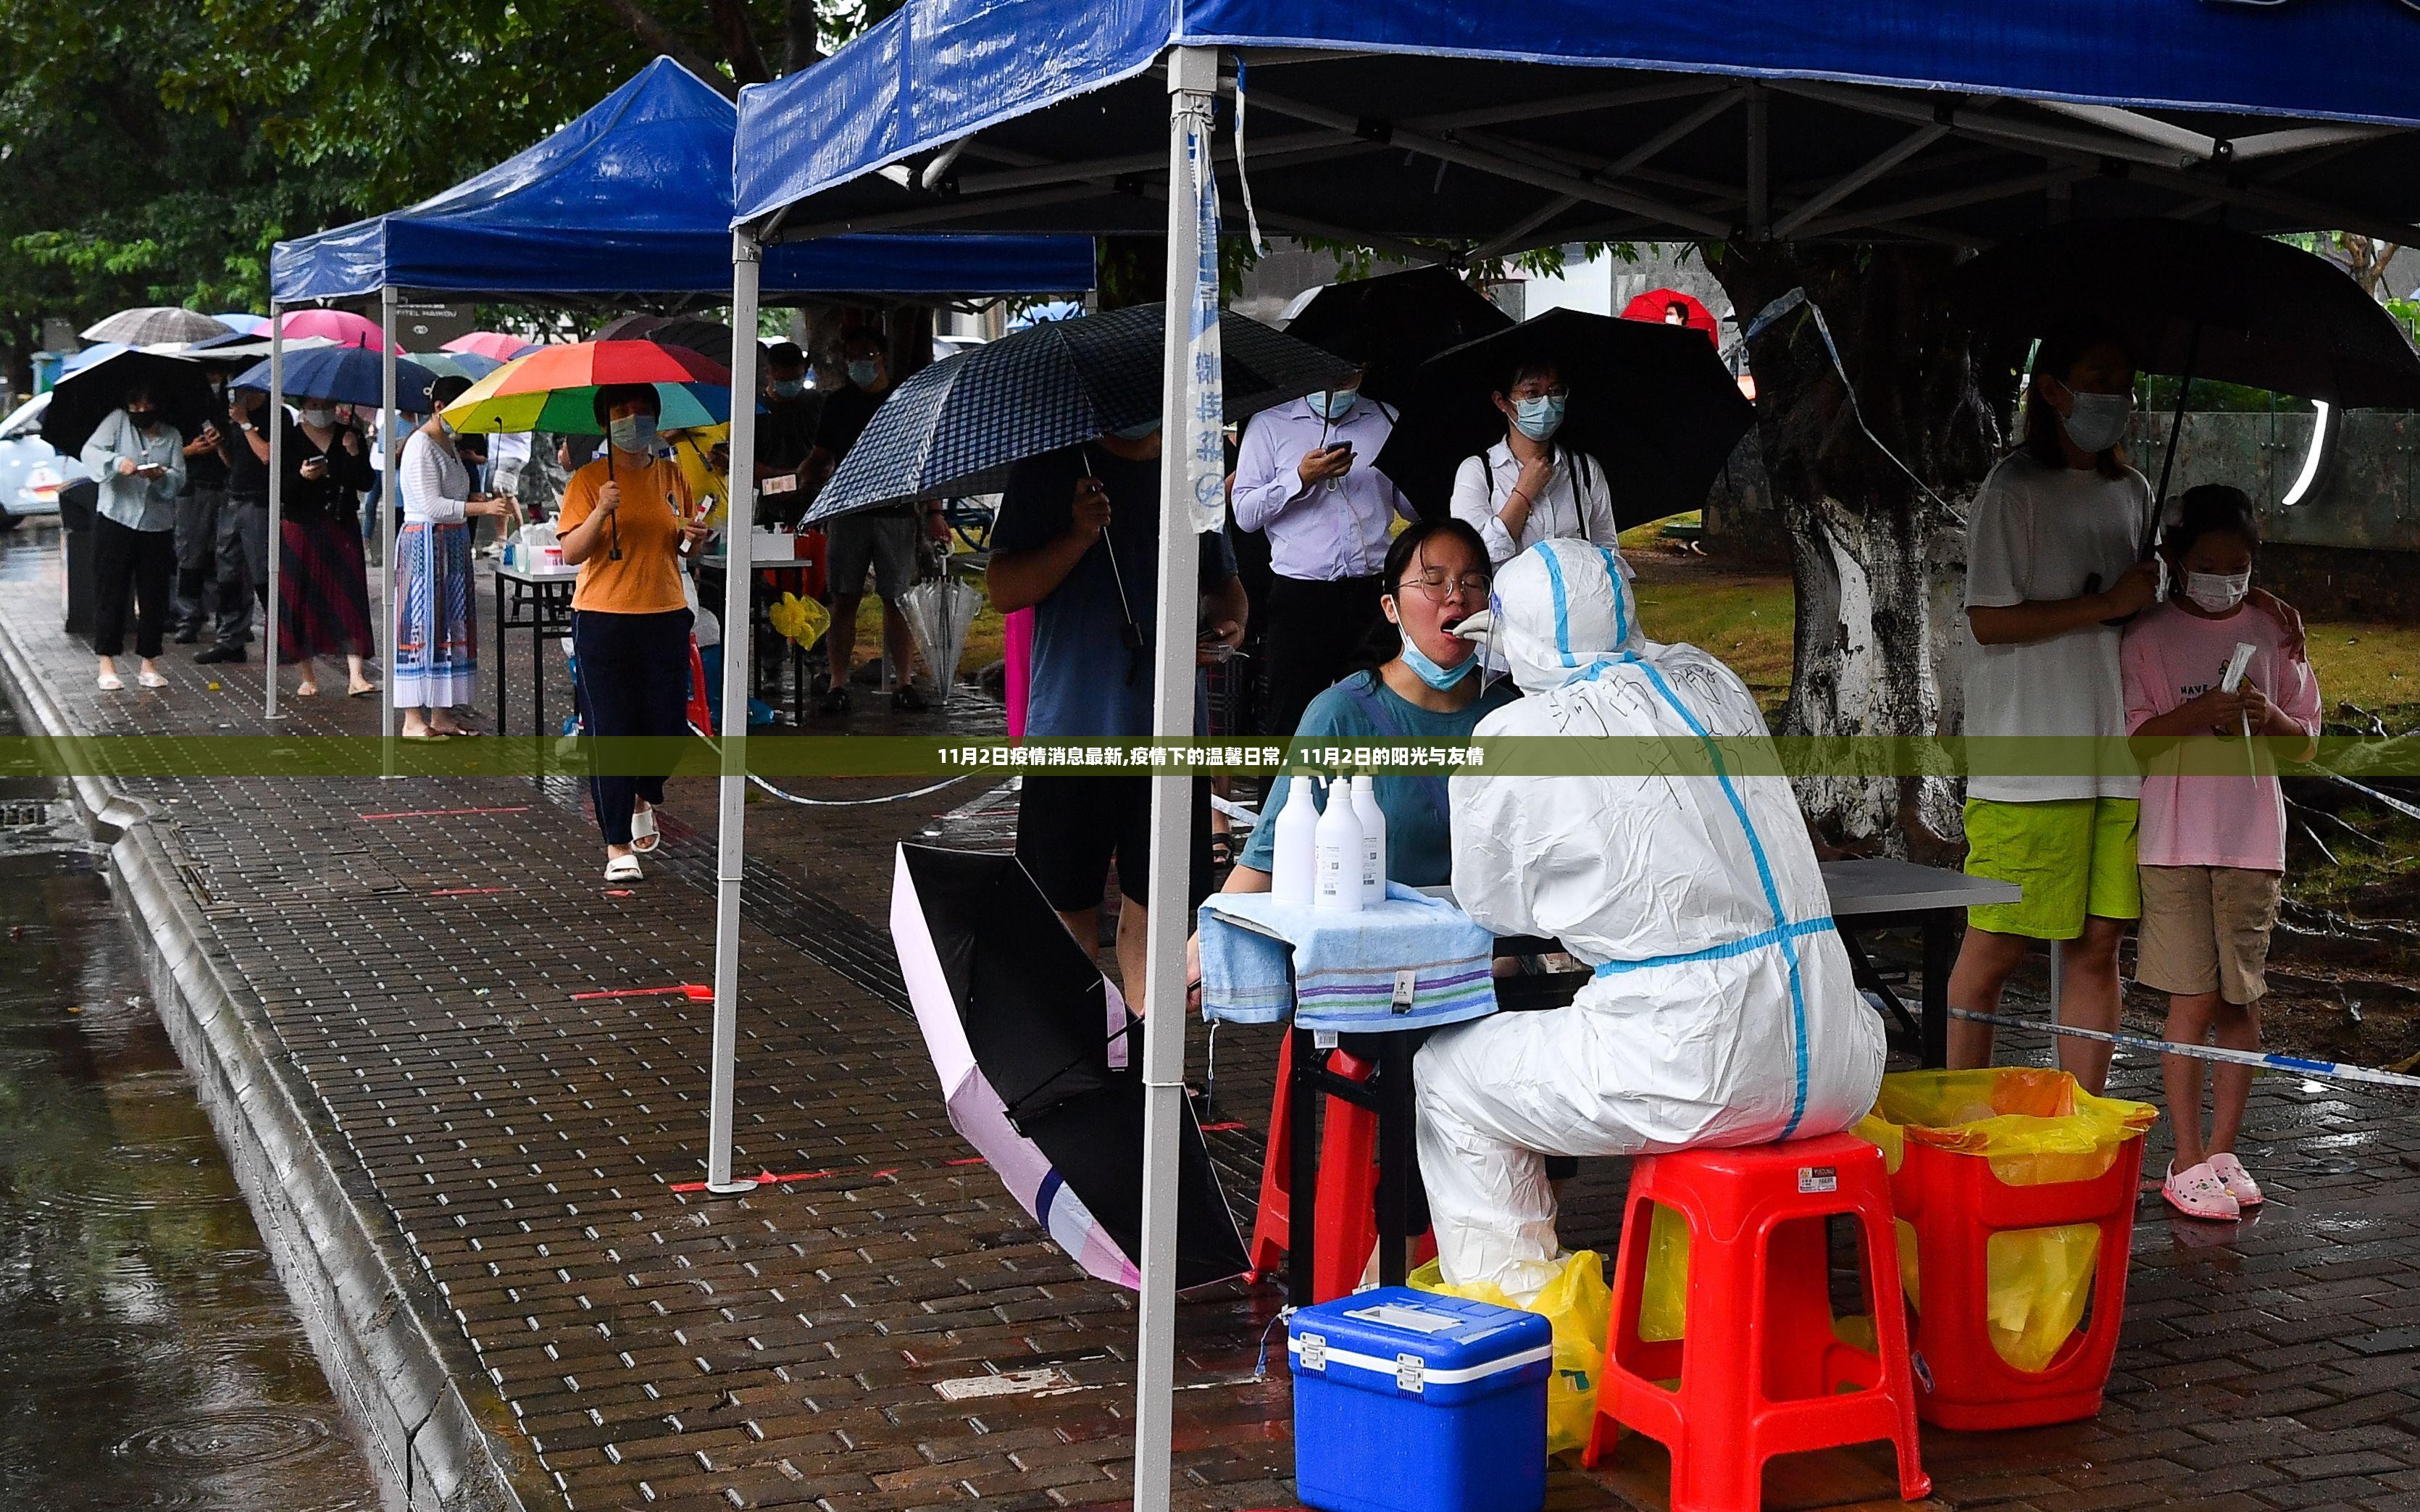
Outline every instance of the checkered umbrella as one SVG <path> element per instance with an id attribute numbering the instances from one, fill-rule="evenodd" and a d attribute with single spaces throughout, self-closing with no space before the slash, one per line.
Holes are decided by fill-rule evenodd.
<path id="1" fill-rule="evenodd" d="M 1161 398 L 1164 308 L 1155 302 L 1033 327 L 926 366 L 898 385 L 845 455 L 806 518 L 811 522 L 905 501 L 996 491 L 1015 463 L 1159 417 Z M 1353 364 L 1238 315 L 1220 316 L 1225 418 L 1232 423 L 1287 400 L 1351 380 Z"/>
<path id="2" fill-rule="evenodd" d="M 82 332 L 83 340 L 94 342 L 116 342 L 132 346 L 201 341 L 226 335 L 231 328 L 208 315 L 178 307 L 153 307 L 122 309 Z"/>

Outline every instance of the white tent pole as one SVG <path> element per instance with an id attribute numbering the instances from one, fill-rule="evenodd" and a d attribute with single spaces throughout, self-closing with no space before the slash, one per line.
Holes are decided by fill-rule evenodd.
<path id="1" fill-rule="evenodd" d="M 385 662 L 381 683 L 381 724 L 383 771 L 391 777 L 397 727 L 395 679 L 399 650 L 401 614 L 396 560 L 396 511 L 400 502 L 396 434 L 398 374 L 396 328 L 398 290 L 390 284 L 380 289 L 383 348 L 381 363 L 382 395 L 380 438 L 382 469 L 377 504 L 380 511 L 381 594 L 385 625 Z"/>
<path id="2" fill-rule="evenodd" d="M 273 299 L 271 303 L 270 393 L 263 415 L 269 435 L 269 501 L 267 520 L 264 671 L 267 719 L 278 718 L 280 578 L 282 558 L 282 510 L 286 440 L 283 385 L 283 309 Z"/>
<path id="3" fill-rule="evenodd" d="M 710 1118 L 707 1190 L 723 1196 L 750 1190 L 756 1182 L 731 1178 L 744 841 L 745 759 L 752 648 L 751 550 L 755 490 L 753 470 L 761 248 L 749 233 L 733 233 L 733 271 L 729 485 L 726 490 L 726 582 L 721 622 L 722 706 L 714 975 Z"/>
<path id="4" fill-rule="evenodd" d="M 1179 1158 L 1187 1023 L 1186 964 L 1192 848 L 1190 776 L 1162 773 L 1152 778 L 1147 1012 L 1142 1057 L 1145 1104 L 1133 1491 L 1135 1512 L 1167 1512 L 1171 1494 Z M 1218 61 L 1215 48 L 1181 47 L 1169 53 L 1170 145 L 1158 597 L 1151 641 L 1155 678 L 1153 733 L 1161 738 L 1194 734 L 1199 546 L 1193 502 L 1206 469 L 1191 445 L 1192 424 L 1202 388 L 1188 351 L 1204 251 L 1198 194 L 1206 193 Z"/>

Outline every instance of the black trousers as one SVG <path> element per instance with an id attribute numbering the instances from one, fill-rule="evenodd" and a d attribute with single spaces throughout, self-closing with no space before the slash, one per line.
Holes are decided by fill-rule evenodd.
<path id="1" fill-rule="evenodd" d="M 174 593 L 175 623 L 178 634 L 199 631 L 208 620 L 213 631 L 214 645 L 239 649 L 249 637 L 253 592 L 238 513 L 241 506 L 230 501 L 223 488 L 196 486 L 178 500 L 175 534 L 178 571 Z"/>
<path id="2" fill-rule="evenodd" d="M 1307 703 L 1351 671 L 1355 656 L 1380 619 L 1381 577 L 1375 575 L 1330 581 L 1308 581 L 1280 577 L 1273 579 L 1268 595 L 1269 622 L 1264 655 L 1266 671 L 1266 696 L 1262 717 L 1263 733 L 1285 737 L 1295 733 Z"/>
<path id="3" fill-rule="evenodd" d="M 93 646 L 97 656 L 115 656 L 122 653 L 131 597 L 133 610 L 136 655 L 148 660 L 161 655 L 170 609 L 170 581 L 175 566 L 173 530 L 135 531 L 105 516 L 97 516 L 93 531 L 95 603 Z"/>
<path id="4" fill-rule="evenodd" d="M 686 712 L 691 613 L 684 609 L 649 614 L 578 611 L 573 614 L 573 636 L 586 733 L 593 736 L 681 736 L 687 733 Z M 600 830 L 607 844 L 627 845 L 631 841 L 630 822 L 636 800 L 659 805 L 664 797 L 664 778 L 613 775 L 592 771 L 591 793 Z"/>

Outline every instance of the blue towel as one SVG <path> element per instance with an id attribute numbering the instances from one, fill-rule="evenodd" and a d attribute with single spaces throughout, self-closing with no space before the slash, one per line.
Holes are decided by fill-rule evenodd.
<path id="1" fill-rule="evenodd" d="M 1493 984 L 1493 935 L 1451 904 L 1390 883 L 1386 903 L 1348 914 L 1279 903 L 1271 894 L 1214 894 L 1200 906 L 1202 1016 L 1209 1020 L 1268 1024 L 1293 1019 L 1298 1027 L 1353 1032 L 1394 1031 L 1444 1026 L 1487 1015 L 1497 1009 Z"/>

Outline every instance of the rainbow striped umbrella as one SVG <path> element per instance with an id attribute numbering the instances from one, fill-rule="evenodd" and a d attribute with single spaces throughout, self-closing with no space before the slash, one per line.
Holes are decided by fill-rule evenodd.
<path id="1" fill-rule="evenodd" d="M 458 430 L 473 433 L 542 431 L 558 434 L 598 435 L 605 428 L 595 417 L 594 401 L 599 388 L 644 383 L 656 389 L 660 408 L 659 427 L 667 430 L 718 424 L 729 419 L 729 370 L 695 351 L 646 341 L 604 341 L 545 347 L 504 364 L 477 382 L 444 411 L 446 421 Z"/>

